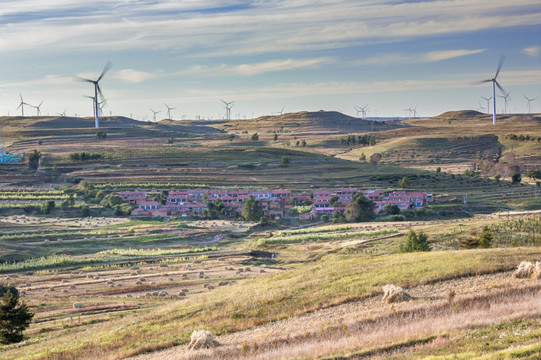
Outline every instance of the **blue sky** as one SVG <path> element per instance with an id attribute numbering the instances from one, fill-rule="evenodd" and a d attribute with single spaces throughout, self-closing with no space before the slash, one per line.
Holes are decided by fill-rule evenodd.
<path id="1" fill-rule="evenodd" d="M 438 1 L 334 0 L 176 0 L 1 0 L 0 8 L 0 115 L 18 115 L 19 92 L 27 103 L 38 105 L 42 100 L 41 114 L 55 114 L 66 110 L 68 115 L 92 116 L 92 104 L 84 95 L 93 95 L 91 84 L 72 82 L 74 76 L 96 78 L 109 59 L 114 65 L 100 83 L 108 102 L 103 112 L 152 120 L 151 108 L 159 110 L 158 119 L 167 117 L 164 103 L 176 108 L 171 114 L 174 119 L 189 118 L 219 119 L 226 115 L 220 99 L 234 102 L 231 118 L 239 118 L 299 111 L 335 110 L 355 116 L 354 106 L 368 106 L 368 116 L 406 116 L 404 109 L 414 106 L 420 116 L 434 115 L 450 110 L 479 109 L 481 96 L 492 96 L 490 84 L 471 86 L 470 82 L 489 78 L 494 75 L 500 55 L 506 55 L 506 60 L 498 80 L 510 94 L 508 112 L 527 112 L 525 96 L 538 99 L 531 104 L 535 112 L 541 112 L 541 2 L 537 0 L 443 0 Z M 503 101 L 498 97 L 497 111 L 502 113 Z M 25 113 L 35 115 L 36 109 L 25 109 Z"/>

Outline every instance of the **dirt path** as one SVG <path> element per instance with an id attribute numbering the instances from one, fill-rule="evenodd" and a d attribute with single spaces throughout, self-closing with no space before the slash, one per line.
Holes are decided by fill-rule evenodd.
<path id="1" fill-rule="evenodd" d="M 532 284 L 532 280 L 518 280 L 511 277 L 511 271 L 492 274 L 459 278 L 430 284 L 416 286 L 407 290 L 413 297 L 412 301 L 390 305 L 381 303 L 381 295 L 375 296 L 359 301 L 347 303 L 267 324 L 235 333 L 217 337 L 218 342 L 223 345 L 219 348 L 221 353 L 240 349 L 246 341 L 251 344 L 264 344 L 275 339 L 284 339 L 303 338 L 307 333 L 323 332 L 327 329 L 337 329 L 349 326 L 353 323 L 359 323 L 366 320 L 382 318 L 394 312 L 405 311 L 424 304 L 439 303 L 448 299 L 450 290 L 456 291 L 456 299 L 472 296 L 488 295 L 502 289 Z M 169 359 L 191 359 L 208 358 L 208 350 L 201 350 L 199 356 L 197 351 L 186 352 L 185 345 L 154 353 L 130 358 L 134 360 Z M 291 354 L 287 356 L 295 357 Z"/>

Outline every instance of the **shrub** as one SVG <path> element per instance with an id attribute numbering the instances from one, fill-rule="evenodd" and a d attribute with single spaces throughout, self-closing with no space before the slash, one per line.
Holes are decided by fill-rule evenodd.
<path id="1" fill-rule="evenodd" d="M 101 131 L 98 131 L 96 135 L 98 139 L 104 139 L 108 136 L 107 135 L 104 131 L 99 130 Z"/>
<path id="2" fill-rule="evenodd" d="M 516 173 L 512 175 L 512 182 L 513 184 L 517 184 L 521 182 L 522 178 L 521 179 L 521 175 L 520 173 Z"/>
<path id="3" fill-rule="evenodd" d="M 379 153 L 375 153 L 371 155 L 369 161 L 373 164 L 377 164 L 381 161 L 382 157 L 383 156 Z"/>
<path id="4" fill-rule="evenodd" d="M 259 137 L 258 133 L 254 133 L 251 138 L 253 142 L 254 141 L 258 141 L 259 139 Z"/>
<path id="5" fill-rule="evenodd" d="M 47 200 L 42 206 L 41 211 L 45 214 L 50 214 L 53 209 L 54 209 L 56 205 L 54 200 Z"/>
<path id="6" fill-rule="evenodd" d="M 40 160 L 42 156 L 41 152 L 35 150 L 29 155 L 28 159 L 29 167 L 32 169 L 38 169 L 40 162 Z"/>
<path id="7" fill-rule="evenodd" d="M 399 249 L 400 252 L 407 252 L 426 251 L 430 251 L 430 247 L 428 243 L 428 236 L 421 231 L 417 235 L 414 230 L 411 228 L 406 239 L 400 246 Z"/>
<path id="8" fill-rule="evenodd" d="M 406 176 L 405 176 L 398 182 L 398 186 L 402 188 L 406 188 L 410 186 L 410 182 Z"/>
<path id="9" fill-rule="evenodd" d="M 290 160 L 288 156 L 282 156 L 281 161 L 281 166 L 287 167 L 288 165 L 289 167 L 290 161 Z"/>
<path id="10" fill-rule="evenodd" d="M 488 227 L 489 226 L 485 226 L 482 231 L 479 237 L 479 246 L 483 248 L 488 248 L 492 245 L 493 237 Z"/>

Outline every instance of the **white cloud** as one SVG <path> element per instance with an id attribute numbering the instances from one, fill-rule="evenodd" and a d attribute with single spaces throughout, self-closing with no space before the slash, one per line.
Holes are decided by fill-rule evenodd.
<path id="1" fill-rule="evenodd" d="M 127 83 L 140 83 L 155 78 L 159 75 L 155 74 L 131 69 L 121 69 L 123 70 L 116 71 L 113 75 L 113 77 Z"/>
<path id="2" fill-rule="evenodd" d="M 433 51 L 420 54 L 403 54 L 395 53 L 372 57 L 360 60 L 354 64 L 384 65 L 403 63 L 427 63 L 436 62 L 469 55 L 477 54 L 485 51 L 487 49 L 477 49 L 471 50 L 459 49 L 457 50 L 449 50 Z"/>
<path id="3" fill-rule="evenodd" d="M 284 71 L 302 68 L 313 68 L 318 66 L 327 61 L 325 58 L 315 58 L 317 59 L 299 60 L 290 59 L 284 60 L 275 60 L 262 63 L 252 64 L 243 64 L 235 66 L 232 69 L 233 72 L 240 75 L 245 75 L 247 76 L 260 74 L 269 72 Z"/>
<path id="4" fill-rule="evenodd" d="M 530 46 L 532 47 L 525 48 L 521 51 L 525 54 L 529 56 L 534 57 L 538 56 L 541 52 L 541 47 L 537 46 Z"/>

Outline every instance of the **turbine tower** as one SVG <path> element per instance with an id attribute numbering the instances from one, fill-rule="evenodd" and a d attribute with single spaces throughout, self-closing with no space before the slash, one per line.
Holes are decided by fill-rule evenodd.
<path id="1" fill-rule="evenodd" d="M 40 108 L 43 103 L 43 100 L 38 106 L 34 106 L 35 109 L 36 107 L 37 113 L 38 118 L 41 114 Z"/>
<path id="2" fill-rule="evenodd" d="M 20 97 L 21 101 L 18 107 L 16 107 L 18 108 L 16 109 L 21 108 L 21 116 L 24 117 L 24 105 L 31 106 L 33 106 L 25 102 L 24 101 L 22 96 L 20 93 Z"/>
<path id="3" fill-rule="evenodd" d="M 502 94 L 507 95 L 506 91 L 503 89 L 501 85 L 497 82 L 497 78 L 499 74 L 505 58 L 504 56 L 501 56 L 498 65 L 494 78 L 490 79 L 483 80 L 475 82 L 474 84 L 480 84 L 490 82 L 492 82 L 492 88 L 493 110 L 493 125 L 496 125 L 496 118 L 497 114 L 496 109 L 496 90 L 495 92 L 496 85 L 502 93 Z"/>
<path id="4" fill-rule="evenodd" d="M 481 96 L 482 100 L 483 98 L 487 103 L 487 108 L 486 106 L 487 112 L 487 114 L 490 114 L 490 107 L 489 103 L 492 98 L 493 97 L 488 97 L 488 98 Z"/>
<path id="5" fill-rule="evenodd" d="M 231 111 L 232 106 L 233 108 L 234 101 L 227 102 L 223 100 L 220 100 L 225 104 L 226 114 L 226 120 L 230 121 Z"/>
<path id="6" fill-rule="evenodd" d="M 161 112 L 162 111 L 155 111 L 152 109 L 150 109 L 153 114 L 154 118 L 154 122 L 156 123 L 157 122 L 156 117 L 157 114 Z"/>
<path id="7" fill-rule="evenodd" d="M 504 99 L 504 112 L 506 115 L 506 110 L 508 103 L 508 98 L 511 92 L 507 93 L 507 94 L 503 96 L 499 95 L 497 96 Z"/>
<path id="8" fill-rule="evenodd" d="M 529 99 L 525 94 L 524 96 L 527 101 L 528 109 L 528 113 L 531 114 L 531 105 L 530 105 L 532 101 L 536 100 L 538 98 Z"/>
<path id="9" fill-rule="evenodd" d="M 172 120 L 171 115 L 171 110 L 175 110 L 176 108 L 169 107 L 166 103 L 163 104 L 166 106 L 168 113 L 168 119 L 171 120 Z"/>
<path id="10" fill-rule="evenodd" d="M 99 129 L 99 113 L 100 109 L 98 99 L 98 94 L 104 100 L 103 94 L 99 85 L 99 81 L 102 79 L 112 66 L 112 62 L 107 62 L 102 72 L 99 77 L 95 80 L 87 79 L 80 77 L 74 77 L 74 81 L 84 82 L 88 82 L 94 84 L 94 105 L 95 127 Z"/>

